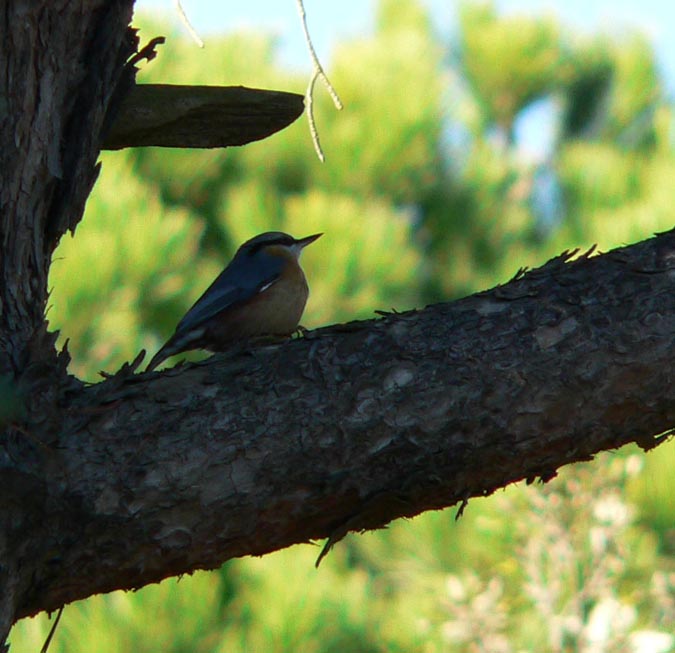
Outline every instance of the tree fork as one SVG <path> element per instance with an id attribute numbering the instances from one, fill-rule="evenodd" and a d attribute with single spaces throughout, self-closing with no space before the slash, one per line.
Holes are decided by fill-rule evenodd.
<path id="1" fill-rule="evenodd" d="M 645 449 L 663 441 L 673 422 L 675 392 L 669 375 L 674 363 L 675 295 L 672 291 L 675 237 L 672 233 L 602 256 L 567 262 L 565 256 L 489 292 L 419 311 L 314 331 L 302 339 L 246 352 L 240 351 L 162 373 L 135 375 L 135 364 L 90 388 L 67 375 L 67 354 L 58 356 L 45 317 L 50 259 L 62 234 L 76 227 L 97 174 L 96 159 L 117 107 L 134 81 L 135 33 L 129 29 L 132 1 L 34 2 L 7 1 L 0 18 L 0 197 L 0 407 L 0 650 L 13 621 L 101 591 L 136 587 L 194 569 L 215 567 L 231 557 L 268 552 L 294 543 L 320 538 L 335 542 L 348 531 L 380 527 L 392 519 L 462 502 L 517 480 L 552 477 L 559 466 L 635 440 Z"/>
<path id="2" fill-rule="evenodd" d="M 136 63 L 155 56 L 155 47 L 163 38 L 155 38 L 139 52 L 136 31 L 129 27 L 134 2 L 102 0 L 27 3 L 9 0 L 0 17 L 0 53 L 5 64 L 0 69 L 0 473 L 10 492 L 0 495 L 0 651 L 29 580 L 16 566 L 22 559 L 39 560 L 45 543 L 24 541 L 17 533 L 27 533 L 33 507 L 47 498 L 39 469 L 50 464 L 49 447 L 58 446 L 68 396 L 82 389 L 82 383 L 67 374 L 69 355 L 55 350 L 57 334 L 49 332 L 45 312 L 49 295 L 48 276 L 53 251 L 66 230 L 74 231 L 83 213 L 84 205 L 99 172 L 98 155 L 103 146 L 125 147 L 139 144 L 186 145 L 177 141 L 190 137 L 189 146 L 211 147 L 237 144 L 263 137 L 294 121 L 303 110 L 302 96 L 284 92 L 157 85 L 135 86 Z M 148 124 L 147 102 L 156 102 L 156 95 L 163 95 L 162 112 L 153 114 L 160 125 Z M 231 121 L 218 109 L 223 102 Z M 23 450 L 35 446 L 34 456 Z M 24 503 L 13 503 L 16 497 L 23 497 Z"/>

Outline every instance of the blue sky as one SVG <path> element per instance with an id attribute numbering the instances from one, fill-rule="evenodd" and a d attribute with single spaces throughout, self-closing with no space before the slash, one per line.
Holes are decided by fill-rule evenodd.
<path id="1" fill-rule="evenodd" d="M 567 24 L 577 29 L 615 33 L 637 28 L 647 35 L 654 46 L 665 84 L 671 96 L 675 95 L 675 0 L 496 0 L 497 8 L 506 13 L 534 13 L 549 12 L 561 18 Z M 210 34 L 244 26 L 261 28 L 273 32 L 279 39 L 282 61 L 296 68 L 310 68 L 294 0 L 249 0 L 242 2 L 231 0 L 181 0 L 185 11 L 197 31 L 207 41 Z M 375 0 L 304 0 L 313 41 L 322 61 L 328 61 L 331 48 L 338 42 L 371 30 Z M 440 33 L 451 34 L 454 26 L 456 2 L 452 0 L 425 0 Z M 137 10 L 150 9 L 157 11 L 179 23 L 174 0 L 137 0 Z"/>

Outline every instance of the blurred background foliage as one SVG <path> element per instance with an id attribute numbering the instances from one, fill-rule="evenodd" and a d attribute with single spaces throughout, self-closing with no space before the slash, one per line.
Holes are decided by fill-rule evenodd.
<path id="1" fill-rule="evenodd" d="M 103 170 L 74 239 L 64 238 L 52 267 L 51 325 L 69 340 L 73 372 L 90 380 L 132 358 L 143 347 L 154 352 L 242 241 L 263 230 L 280 229 L 301 236 L 323 230 L 326 235 L 303 255 L 312 293 L 303 324 L 308 327 L 372 316 L 375 309 L 403 310 L 457 297 L 506 281 L 522 266 L 536 266 L 565 249 L 598 244 L 603 251 L 675 226 L 675 162 L 673 106 L 664 93 L 649 43 L 640 33 L 577 35 L 551 17 L 500 16 L 489 2 L 458 3 L 458 33 L 451 43 L 440 41 L 422 3 L 415 0 L 380 0 L 374 32 L 365 39 L 342 43 L 326 67 L 347 108 L 340 114 L 318 89 L 315 110 L 328 163 L 318 164 L 303 120 L 264 142 L 222 151 L 135 150 L 102 155 Z M 59 651 L 308 651 L 651 651 L 675 651 L 675 445 L 672 440 L 648 455 L 630 449 L 565 469 L 546 487 L 511 487 L 497 496 L 472 502 L 461 521 L 449 510 L 394 523 L 388 530 L 348 538 L 315 570 L 316 547 L 300 546 L 258 559 L 233 560 L 219 571 L 173 580 L 132 593 L 113 593 L 68 606 L 50 650 Z M 142 16 L 137 19 L 144 39 L 168 33 L 168 43 L 140 75 L 140 81 L 258 86 L 303 92 L 308 80 L 278 67 L 273 38 L 252 31 L 211 38 L 204 52 L 165 25 Z M 13 651 L 39 650 L 50 623 L 45 615 L 21 622 L 12 633 Z M 534 149 L 523 137 L 522 122 L 542 107 L 554 118 Z"/>

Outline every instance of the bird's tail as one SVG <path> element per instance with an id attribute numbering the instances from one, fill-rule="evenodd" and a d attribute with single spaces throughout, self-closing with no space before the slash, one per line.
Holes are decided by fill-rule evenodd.
<path id="1" fill-rule="evenodd" d="M 175 333 L 159 350 L 150 361 L 145 371 L 148 372 L 153 370 L 166 359 L 172 356 L 194 348 L 198 346 L 198 342 L 205 330 L 202 327 L 182 333 Z"/>
<path id="2" fill-rule="evenodd" d="M 173 352 L 171 346 L 171 340 L 163 346 L 160 349 L 152 358 L 147 366 L 145 371 L 148 372 L 153 370 L 161 363 L 175 353 L 179 352 Z"/>

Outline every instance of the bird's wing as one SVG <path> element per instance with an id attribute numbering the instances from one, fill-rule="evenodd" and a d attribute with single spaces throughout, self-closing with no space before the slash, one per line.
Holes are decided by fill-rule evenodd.
<path id="1" fill-rule="evenodd" d="M 262 266 L 260 260 L 254 266 L 246 262 L 237 262 L 236 259 L 220 274 L 186 314 L 177 325 L 176 334 L 184 333 L 193 329 L 204 323 L 222 311 L 237 305 L 250 299 L 271 286 L 280 278 L 284 263 L 278 258 L 268 260 Z"/>

